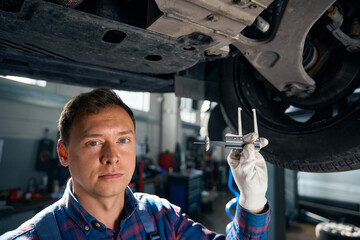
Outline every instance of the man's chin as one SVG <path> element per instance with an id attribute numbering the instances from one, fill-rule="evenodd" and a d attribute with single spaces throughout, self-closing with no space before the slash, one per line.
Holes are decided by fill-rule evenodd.
<path id="1" fill-rule="evenodd" d="M 118 195 L 123 195 L 127 186 L 128 185 L 116 186 L 113 184 L 111 185 L 107 185 L 98 187 L 95 191 L 99 196 L 106 197 L 114 197 Z"/>
<path id="2" fill-rule="evenodd" d="M 120 197 L 124 196 L 125 189 L 116 189 L 114 190 L 104 190 L 96 191 L 96 195 L 98 195 L 98 197 L 103 198 L 109 198 Z"/>

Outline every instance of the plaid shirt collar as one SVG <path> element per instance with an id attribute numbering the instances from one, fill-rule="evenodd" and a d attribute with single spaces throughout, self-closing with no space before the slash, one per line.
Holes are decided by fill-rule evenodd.
<path id="1" fill-rule="evenodd" d="M 68 215 L 87 235 L 91 231 L 85 231 L 83 226 L 87 226 L 92 227 L 94 222 L 98 222 L 104 227 L 104 225 L 98 221 L 89 213 L 82 207 L 74 195 L 72 191 L 72 178 L 68 182 L 62 198 L 62 202 L 63 208 Z M 125 203 L 124 208 L 122 213 L 123 219 L 128 218 L 133 214 L 139 202 L 138 198 L 137 200 L 128 185 L 125 190 Z"/>

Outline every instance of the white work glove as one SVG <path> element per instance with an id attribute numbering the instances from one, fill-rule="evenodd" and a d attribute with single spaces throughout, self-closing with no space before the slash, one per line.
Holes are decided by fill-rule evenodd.
<path id="1" fill-rule="evenodd" d="M 262 208 L 266 204 L 267 200 L 265 196 L 268 184 L 268 179 L 266 163 L 262 155 L 255 148 L 253 144 L 250 143 L 245 145 L 242 150 L 233 149 L 228 156 L 227 160 L 230 166 L 235 181 L 240 191 L 239 204 L 244 208 L 248 210 L 256 210 Z M 242 139 L 246 142 L 254 142 L 258 138 L 258 134 L 254 132 L 244 135 Z M 268 145 L 268 140 L 264 138 L 260 138 L 260 144 L 261 148 Z"/>

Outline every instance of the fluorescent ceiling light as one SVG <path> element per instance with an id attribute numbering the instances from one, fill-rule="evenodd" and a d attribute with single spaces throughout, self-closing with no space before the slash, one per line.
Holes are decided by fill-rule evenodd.
<path id="1" fill-rule="evenodd" d="M 42 80 L 37 80 L 29 78 L 24 77 L 12 76 L 4 76 L 4 78 L 10 80 L 23 83 L 25 84 L 34 85 L 42 87 L 46 87 L 46 81 Z"/>

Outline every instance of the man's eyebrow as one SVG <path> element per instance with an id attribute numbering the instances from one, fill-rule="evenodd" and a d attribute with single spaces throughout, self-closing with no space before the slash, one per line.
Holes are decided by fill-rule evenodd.
<path id="1" fill-rule="evenodd" d="M 118 132 L 119 135 L 133 134 L 134 136 L 134 131 L 130 129 L 128 130 Z"/>
<path id="2" fill-rule="evenodd" d="M 104 135 L 102 134 L 98 134 L 94 133 L 96 134 L 83 134 L 85 135 L 81 136 L 80 140 L 81 139 L 96 137 L 100 137 Z M 129 129 L 130 130 L 126 130 L 118 132 L 116 133 L 119 135 L 125 135 L 130 134 L 135 135 L 133 130 Z"/>

